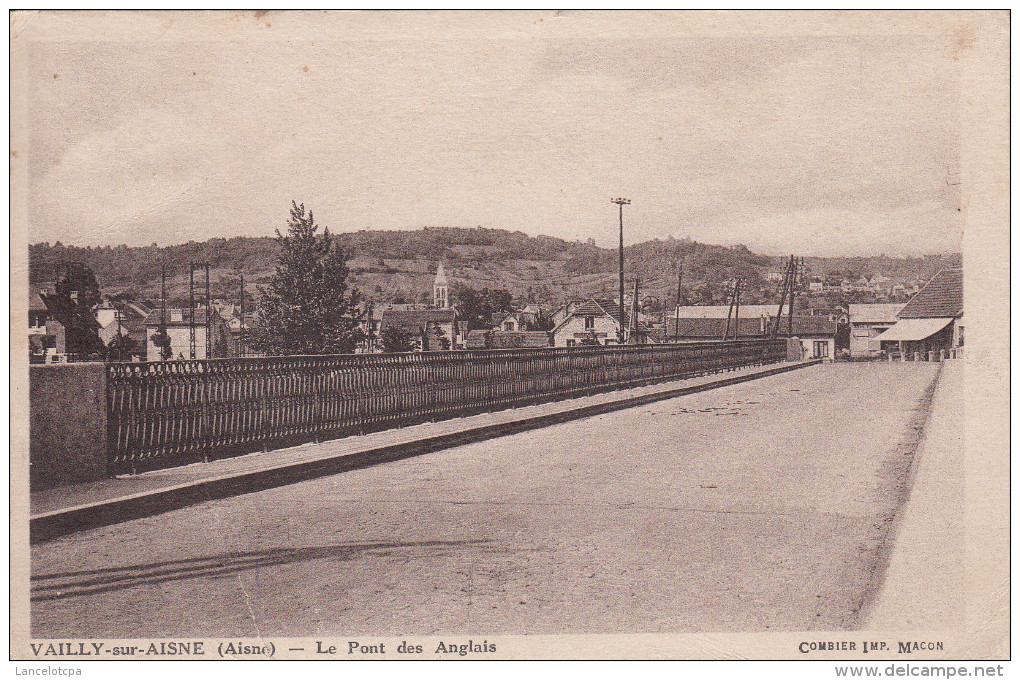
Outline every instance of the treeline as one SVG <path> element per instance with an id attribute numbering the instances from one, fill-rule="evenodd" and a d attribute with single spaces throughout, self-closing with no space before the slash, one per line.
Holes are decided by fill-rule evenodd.
<path id="1" fill-rule="evenodd" d="M 172 272 L 187 272 L 190 262 L 204 262 L 215 268 L 229 268 L 247 272 L 264 272 L 274 267 L 279 249 L 276 239 L 269 237 L 237 237 L 229 239 L 213 238 L 207 241 L 160 247 L 155 244 L 142 247 L 81 247 L 44 243 L 29 246 L 30 279 L 34 283 L 53 281 L 62 263 L 79 262 L 89 266 L 104 283 L 116 285 L 141 285 L 152 281 L 164 265 Z M 468 229 L 443 227 L 408 231 L 365 231 L 335 234 L 337 241 L 351 256 L 393 260 L 466 261 L 552 260 L 559 258 L 579 245 L 557 238 L 544 236 L 532 237 L 520 232 L 481 228 Z"/>
<path id="2" fill-rule="evenodd" d="M 431 227 L 412 231 L 363 231 L 335 234 L 337 241 L 351 257 L 362 258 L 362 263 L 353 267 L 354 272 L 390 274 L 403 270 L 395 260 L 436 262 L 443 259 L 450 267 L 481 262 L 498 269 L 516 260 L 555 262 L 555 271 L 574 277 L 614 273 L 619 265 L 615 249 L 598 247 L 593 241 L 583 242 L 488 228 Z M 160 247 L 155 244 L 143 247 L 80 247 L 41 243 L 29 246 L 29 273 L 33 285 L 54 281 L 63 262 L 79 262 L 88 266 L 105 287 L 128 289 L 154 285 L 164 264 L 172 277 L 186 274 L 190 262 L 207 262 L 212 268 L 243 272 L 250 282 L 273 272 L 280 244 L 273 237 L 234 237 Z M 754 287 L 767 269 L 780 269 L 780 259 L 756 254 L 742 246 L 729 247 L 699 243 L 690 239 L 654 239 L 625 248 L 627 277 L 637 275 L 644 280 L 673 277 L 682 263 L 685 281 L 721 282 L 737 275 Z M 807 258 L 807 266 L 816 276 L 839 270 L 871 275 L 930 277 L 937 269 L 960 261 L 960 255 L 937 255 L 920 258 L 863 257 L 843 258 Z"/>
<path id="3" fill-rule="evenodd" d="M 215 268 L 230 268 L 248 272 L 265 271 L 274 267 L 279 247 L 274 238 L 235 237 L 230 239 L 214 238 L 204 241 L 161 247 L 154 244 L 142 247 L 115 246 L 87 247 L 65 246 L 59 242 L 54 244 L 42 243 L 29 246 L 29 278 L 33 284 L 55 281 L 62 263 L 77 262 L 87 265 L 105 286 L 143 285 L 159 280 L 161 268 L 165 265 L 168 272 L 180 274 L 188 271 L 190 262 L 204 262 Z"/>
<path id="4" fill-rule="evenodd" d="M 862 276 L 870 277 L 879 273 L 888 277 L 915 277 L 926 280 L 942 269 L 962 265 L 962 257 L 960 253 L 926 255 L 922 257 L 892 257 L 884 255 L 872 256 L 817 258 L 811 257 L 805 258 L 805 263 L 813 274 L 821 276 L 831 274 L 852 279 Z"/>

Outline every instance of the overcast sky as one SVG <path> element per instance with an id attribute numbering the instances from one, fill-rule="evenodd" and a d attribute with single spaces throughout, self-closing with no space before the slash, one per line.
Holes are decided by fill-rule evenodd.
<path id="1" fill-rule="evenodd" d="M 609 198 L 622 194 L 634 201 L 624 212 L 628 243 L 673 236 L 713 243 L 742 243 L 759 252 L 809 255 L 912 254 L 960 250 L 958 80 L 943 41 L 927 37 L 695 38 L 629 32 L 612 39 L 566 30 L 469 39 L 470 31 L 452 31 L 442 40 L 361 35 L 357 29 L 304 39 L 298 30 L 274 40 L 199 41 L 102 41 L 41 41 L 31 43 L 29 81 L 30 240 L 82 245 L 163 245 L 218 236 L 270 235 L 285 223 L 291 198 L 313 209 L 320 223 L 335 231 L 478 225 L 615 244 L 617 213 Z"/>

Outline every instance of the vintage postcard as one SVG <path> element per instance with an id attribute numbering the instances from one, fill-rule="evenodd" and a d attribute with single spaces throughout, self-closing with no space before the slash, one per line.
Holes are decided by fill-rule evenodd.
<path id="1" fill-rule="evenodd" d="M 890 669 L 955 660 L 983 662 L 973 674 L 996 674 L 1009 657 L 1009 12 L 97 12 L 16 12 L 11 15 L 11 657 L 27 669 L 93 660 L 714 659 L 881 661 Z"/>

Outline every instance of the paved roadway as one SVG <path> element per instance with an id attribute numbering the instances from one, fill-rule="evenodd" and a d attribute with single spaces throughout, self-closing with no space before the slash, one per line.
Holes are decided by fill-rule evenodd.
<path id="1" fill-rule="evenodd" d="M 891 520 L 905 495 L 905 477 L 925 395 L 933 385 L 937 364 L 882 364 L 821 366 L 263 492 L 224 499 L 33 546 L 33 637 L 299 636 L 373 634 L 756 631 L 854 628 L 861 624 L 861 605 L 872 592 Z"/>

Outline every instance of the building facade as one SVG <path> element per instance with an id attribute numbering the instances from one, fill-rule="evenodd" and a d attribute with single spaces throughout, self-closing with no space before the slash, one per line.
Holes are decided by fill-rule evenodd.
<path id="1" fill-rule="evenodd" d="M 885 353 L 908 358 L 919 356 L 926 359 L 934 355 L 959 356 L 964 343 L 963 300 L 963 273 L 961 267 L 941 270 L 897 312 L 897 323 L 876 338 Z"/>
<path id="2" fill-rule="evenodd" d="M 207 310 L 167 309 L 165 321 L 166 332 L 170 339 L 170 348 L 171 360 L 222 358 L 233 356 L 231 334 L 225 321 L 214 311 L 207 315 Z M 161 348 L 155 344 L 154 338 L 160 327 L 163 313 L 158 310 L 149 314 L 144 323 L 146 330 L 146 361 L 162 361 Z M 194 354 L 192 357 L 192 337 L 194 337 Z"/>
<path id="3" fill-rule="evenodd" d="M 552 331 L 553 345 L 557 347 L 568 347 L 582 345 L 604 345 L 619 344 L 620 338 L 619 308 L 614 301 L 593 299 L 580 304 L 574 305 L 563 317 L 561 321 Z"/>
<path id="4" fill-rule="evenodd" d="M 900 303 L 874 303 L 872 304 L 850 304 L 849 309 L 850 339 L 850 352 L 852 357 L 856 358 L 874 356 L 880 354 L 881 347 L 877 337 L 896 324 L 897 315 L 904 305 Z"/>

